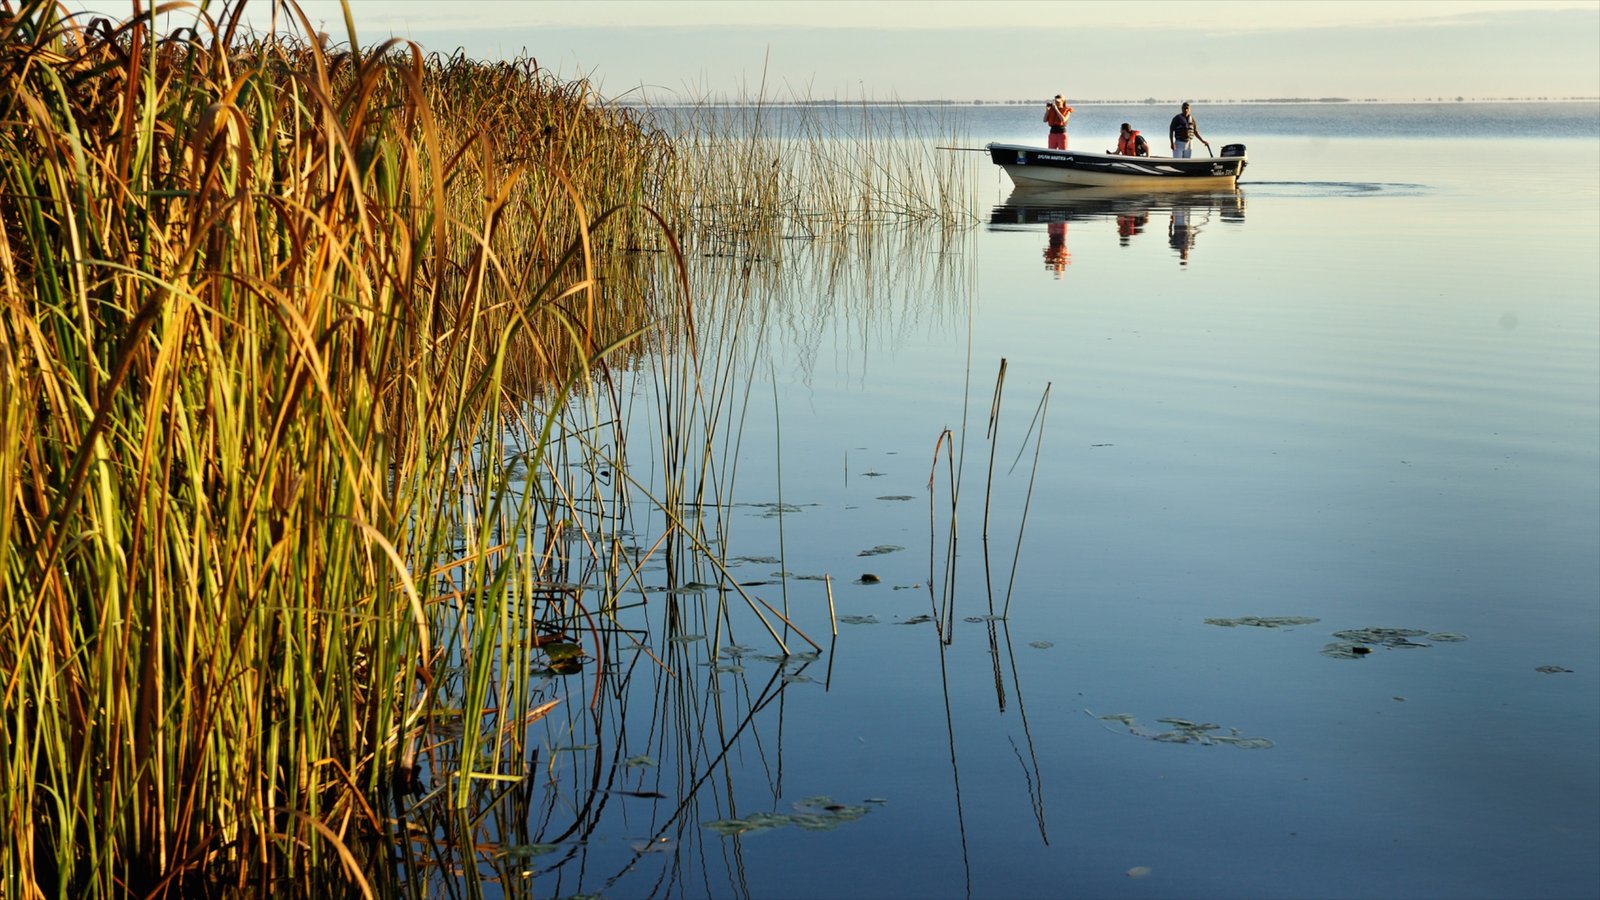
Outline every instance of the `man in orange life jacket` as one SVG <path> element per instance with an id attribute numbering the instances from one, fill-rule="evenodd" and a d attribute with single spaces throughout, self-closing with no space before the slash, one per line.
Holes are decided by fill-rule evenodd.
<path id="1" fill-rule="evenodd" d="M 1048 105 L 1043 121 L 1049 126 L 1048 148 L 1058 150 L 1067 150 L 1067 140 L 1066 127 L 1073 108 L 1065 104 L 1063 97 L 1058 94 Z"/>
<path id="2" fill-rule="evenodd" d="M 1139 156 L 1149 157 L 1149 150 L 1147 142 L 1138 131 L 1131 128 L 1129 123 L 1122 123 L 1117 149 L 1113 152 L 1120 155 Z"/>

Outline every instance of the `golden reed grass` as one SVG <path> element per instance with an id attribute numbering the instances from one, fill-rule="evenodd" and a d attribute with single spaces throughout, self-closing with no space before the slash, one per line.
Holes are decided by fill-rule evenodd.
<path id="1" fill-rule="evenodd" d="M 643 289 L 607 266 L 609 249 L 642 243 L 635 232 L 654 227 L 645 197 L 662 143 L 630 116 L 524 61 L 502 65 L 426 56 L 409 43 L 335 52 L 325 41 L 243 36 L 237 6 L 221 21 L 198 12 L 198 27 L 162 37 L 148 9 L 121 23 L 70 20 L 49 2 L 0 3 L 0 547 L 0 897 L 193 895 L 234 890 L 369 893 L 360 833 L 381 831 L 369 797 L 410 766 L 446 642 L 459 659 L 526 645 L 537 559 L 515 576 L 488 531 L 464 522 L 448 498 L 481 495 L 504 438 L 503 413 L 540 394 L 588 390 L 607 353 L 650 320 Z M 490 704 L 506 722 L 542 712 L 529 698 L 503 686 Z M 473 745 L 458 776 L 463 787 L 500 749 Z M 473 634 L 459 633 L 463 597 L 476 612 Z M 310 36 L 310 23 L 287 3 L 278 12 Z M 519 731 L 488 722 L 483 741 Z"/>

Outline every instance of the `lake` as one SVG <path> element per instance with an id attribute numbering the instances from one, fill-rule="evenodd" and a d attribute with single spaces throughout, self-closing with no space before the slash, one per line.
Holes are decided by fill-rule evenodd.
<path id="1" fill-rule="evenodd" d="M 523 820 L 497 819 L 499 839 L 519 845 L 481 864 L 492 894 L 627 897 L 1568 897 L 1600 895 L 1600 104 L 1196 105 L 1200 131 L 1213 144 L 1246 143 L 1251 161 L 1236 195 L 1030 200 L 972 152 L 971 226 L 858 235 L 848 255 L 800 238 L 749 290 L 760 316 L 739 327 L 728 434 L 718 442 L 726 571 L 821 646 L 787 632 L 787 659 L 726 578 L 661 570 L 619 617 L 643 629 L 636 643 L 692 677 L 673 676 L 629 642 L 612 691 L 590 711 L 588 675 L 541 688 L 569 701 L 549 719 Z M 1130 120 L 1164 153 L 1168 107 L 1080 105 L 1069 127 L 1072 148 L 1102 150 Z M 1034 106 L 929 108 L 969 142 L 1044 142 Z M 645 366 L 624 390 L 647 404 L 655 391 Z M 720 581 L 726 615 L 709 615 Z"/>

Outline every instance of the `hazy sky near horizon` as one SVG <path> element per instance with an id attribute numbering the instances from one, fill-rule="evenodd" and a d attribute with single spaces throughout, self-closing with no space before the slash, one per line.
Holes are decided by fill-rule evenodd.
<path id="1" fill-rule="evenodd" d="M 415 40 L 428 50 L 492 59 L 528 55 L 565 77 L 588 77 L 601 94 L 613 98 L 639 91 L 698 99 L 764 94 L 770 99 L 1007 100 L 1063 94 L 1075 99 L 1326 97 L 1358 98 L 1600 96 L 1600 0 L 1305 0 L 1288 4 L 1250 0 L 1145 0 L 1141 2 L 1030 0 L 844 2 L 840 0 L 650 0 L 451 0 L 351 0 L 358 36 L 365 45 L 393 36 Z M 346 32 L 337 0 L 301 0 L 311 24 L 342 42 Z M 118 0 L 76 0 L 79 7 L 114 12 Z M 252 10 L 261 28 L 269 6 L 258 0 Z"/>

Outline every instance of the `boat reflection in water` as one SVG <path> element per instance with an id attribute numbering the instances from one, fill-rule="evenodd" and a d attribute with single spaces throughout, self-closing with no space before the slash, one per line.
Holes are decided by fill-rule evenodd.
<path id="1" fill-rule="evenodd" d="M 1201 192 L 1131 192 L 1124 190 L 1090 188 L 1056 189 L 1018 188 L 1001 204 L 994 207 L 989 222 L 990 231 L 1037 231 L 1037 226 L 1044 225 L 1048 238 L 1044 253 L 1045 268 L 1059 278 L 1073 259 L 1066 243 L 1068 223 L 1113 223 L 1119 243 L 1125 248 L 1150 228 L 1152 219 L 1166 218 L 1168 242 L 1181 266 L 1186 266 L 1200 232 L 1217 220 L 1238 225 L 1244 221 L 1245 195 L 1237 190 Z"/>

